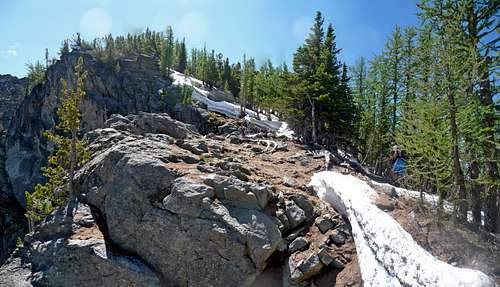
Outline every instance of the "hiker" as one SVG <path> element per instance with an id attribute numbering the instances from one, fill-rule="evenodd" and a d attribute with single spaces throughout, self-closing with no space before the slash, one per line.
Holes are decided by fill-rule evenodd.
<path id="1" fill-rule="evenodd" d="M 393 147 L 389 156 L 389 161 L 391 168 L 389 172 L 389 176 L 393 181 L 397 181 L 400 177 L 405 175 L 406 169 L 406 153 L 397 145 L 393 146 Z"/>

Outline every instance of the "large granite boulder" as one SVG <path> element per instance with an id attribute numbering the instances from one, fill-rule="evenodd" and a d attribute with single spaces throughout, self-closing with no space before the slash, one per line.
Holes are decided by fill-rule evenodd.
<path id="1" fill-rule="evenodd" d="M 79 199 L 94 207 L 102 213 L 110 241 L 124 250 L 140 257 L 159 274 L 162 286 L 248 286 L 265 267 L 268 259 L 282 241 L 277 222 L 269 215 L 264 213 L 260 204 L 267 205 L 267 195 L 262 195 L 254 205 L 242 205 L 238 197 L 218 197 L 214 187 L 204 184 L 202 174 L 186 173 L 181 167 L 197 166 L 186 158 L 197 159 L 197 155 L 172 143 L 185 134 L 166 132 L 167 137 L 149 134 L 144 135 L 140 129 L 131 129 L 136 134 L 130 133 L 119 137 L 120 131 L 110 128 L 93 132 L 97 135 L 94 141 L 108 144 L 109 148 L 100 149 L 77 175 L 77 188 Z M 237 180 L 228 178 L 228 188 L 240 184 Z M 110 124 L 116 126 L 125 119 Z"/>

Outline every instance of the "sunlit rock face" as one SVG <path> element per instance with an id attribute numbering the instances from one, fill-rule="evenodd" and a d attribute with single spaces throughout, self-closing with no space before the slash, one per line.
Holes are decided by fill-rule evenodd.
<path id="1" fill-rule="evenodd" d="M 5 169 L 12 186 L 12 192 L 20 204 L 24 206 L 24 192 L 32 190 L 34 185 L 42 180 L 40 169 L 45 164 L 46 158 L 52 147 L 42 135 L 43 130 L 53 129 L 57 120 L 56 111 L 61 93 L 61 78 L 71 81 L 73 76 L 73 68 L 79 56 L 84 59 L 84 68 L 88 74 L 85 83 L 86 96 L 82 106 L 82 128 L 84 132 L 103 127 L 105 122 L 111 114 L 120 114 L 125 115 L 142 111 L 149 112 L 169 112 L 174 117 L 178 116 L 187 121 L 191 121 L 201 127 L 204 120 L 197 109 L 189 108 L 178 104 L 178 96 L 175 89 L 165 74 L 161 72 L 156 58 L 143 55 L 119 58 L 110 62 L 105 62 L 83 51 L 77 51 L 65 55 L 47 70 L 45 79 L 43 83 L 33 88 L 32 92 L 26 96 L 15 112 L 11 111 L 13 115 L 13 120 L 6 136 L 5 153 Z M 168 96 L 164 96 L 160 91 L 166 91 Z"/>

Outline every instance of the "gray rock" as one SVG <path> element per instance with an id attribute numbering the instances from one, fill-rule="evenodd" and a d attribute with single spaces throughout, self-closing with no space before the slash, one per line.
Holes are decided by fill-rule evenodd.
<path id="1" fill-rule="evenodd" d="M 213 173 L 206 176 L 203 176 L 202 179 L 205 184 L 214 188 L 217 198 L 221 199 L 225 199 L 224 193 L 224 189 L 230 186 L 231 184 L 230 180 L 226 177 Z"/>
<path id="2" fill-rule="evenodd" d="M 290 228 L 290 224 L 288 219 L 284 210 L 278 209 L 275 214 L 279 222 L 280 222 L 279 227 L 282 232 L 286 231 Z"/>
<path id="3" fill-rule="evenodd" d="M 289 257 L 285 262 L 283 268 L 282 283 L 282 287 L 305 287 L 309 286 L 309 282 L 297 282 L 303 275 L 302 273 L 297 267 L 291 257 Z"/>
<path id="4" fill-rule="evenodd" d="M 236 136 L 234 135 L 230 137 L 229 136 L 230 143 L 233 144 L 240 144 L 241 142 L 240 138 L 238 137 L 240 136 Z"/>
<path id="5" fill-rule="evenodd" d="M 312 220 L 314 216 L 314 208 L 312 204 L 308 199 L 307 196 L 299 193 L 295 193 L 291 195 L 288 197 L 292 200 L 304 211 L 306 218 L 307 221 Z"/>
<path id="6" fill-rule="evenodd" d="M 329 266 L 334 260 L 333 256 L 330 255 L 327 248 L 323 248 L 319 251 L 318 256 L 320 260 L 325 266 Z"/>
<path id="7" fill-rule="evenodd" d="M 283 185 L 287 187 L 295 187 L 296 185 L 296 181 L 292 178 L 286 176 L 284 177 L 283 178 Z"/>
<path id="8" fill-rule="evenodd" d="M 309 240 L 308 242 L 304 237 L 298 237 L 289 244 L 288 251 L 290 254 L 295 252 L 300 251 L 307 249 L 310 244 Z"/>
<path id="9" fill-rule="evenodd" d="M 160 286 L 160 281 L 156 274 L 137 257 L 120 255 L 108 249 L 101 233 L 91 213 L 89 206 L 70 200 L 69 204 L 58 209 L 28 236 L 24 247 L 15 252 L 5 265 L 0 268 L 0 286 L 7 286 L 156 286 Z"/>
<path id="10" fill-rule="evenodd" d="M 192 141 L 176 140 L 176 145 L 197 155 L 201 155 L 205 153 L 208 153 L 208 147 L 204 141 Z"/>
<path id="11" fill-rule="evenodd" d="M 189 177 L 165 164 L 175 159 L 170 156 L 168 143 L 139 138 L 125 143 L 119 143 L 95 155 L 77 174 L 77 192 L 82 199 L 88 202 L 102 213 L 109 232 L 109 238 L 117 245 L 141 258 L 158 273 L 162 280 L 161 285 L 222 286 L 238 286 L 252 282 L 256 275 L 264 269 L 270 256 L 275 252 L 282 242 L 281 232 L 275 219 L 259 211 L 270 199 L 269 189 L 263 185 L 243 182 L 233 177 L 228 178 L 212 174 L 202 177 L 202 183 L 193 182 Z"/>
<path id="12" fill-rule="evenodd" d="M 333 244 L 341 245 L 345 244 L 345 236 L 341 233 L 336 230 L 329 236 L 331 242 L 335 243 Z"/>
<path id="13" fill-rule="evenodd" d="M 290 224 L 291 228 L 294 228 L 306 221 L 307 218 L 305 213 L 294 201 L 286 200 L 285 203 L 285 209 L 288 220 Z"/>
<path id="14" fill-rule="evenodd" d="M 207 97 L 212 100 L 215 101 L 219 102 L 220 101 L 225 101 L 227 102 L 234 103 L 236 102 L 234 97 L 232 94 L 232 93 L 216 89 L 212 89 L 209 93 Z"/>
<path id="15" fill-rule="evenodd" d="M 174 181 L 172 185 L 172 190 L 170 194 L 163 199 L 163 208 L 177 214 L 180 214 L 195 217 L 199 217 L 203 209 L 203 199 L 208 198 L 213 198 L 215 194 L 214 189 L 206 185 L 193 183 L 183 178 L 179 178 Z"/>
<path id="16" fill-rule="evenodd" d="M 332 267 L 339 269 L 343 269 L 345 268 L 345 264 L 338 258 L 337 258 L 333 259 L 333 260 L 331 264 Z"/>
<path id="17" fill-rule="evenodd" d="M 319 274 L 324 266 L 322 262 L 320 260 L 318 255 L 314 253 L 307 258 L 298 265 L 298 269 L 302 272 L 303 276 L 298 279 L 298 281 L 302 281 L 307 279 L 315 275 Z"/>
<path id="18" fill-rule="evenodd" d="M 32 277 L 31 264 L 28 262 L 27 264 L 28 259 L 27 250 L 23 249 L 15 252 L 10 259 L 5 262 L 5 264 L 0 267 L 0 286 L 11 287 L 32 287 L 31 278 Z"/>
<path id="19" fill-rule="evenodd" d="M 321 232 L 322 233 L 324 234 L 325 233 L 329 230 L 334 227 L 334 223 L 332 219 L 328 216 L 321 216 L 316 219 L 315 223 Z"/>
<path id="20" fill-rule="evenodd" d="M 7 136 L 8 127 L 15 118 L 15 112 L 24 98 L 26 83 L 27 85 L 27 78 L 19 78 L 9 75 L 0 75 L 0 207 L 0 230 L 3 230 L 0 233 L 0 266 L 8 256 L 8 255 L 15 247 L 17 238 L 22 236 L 25 231 L 26 221 L 23 214 L 26 212 L 15 202 L 16 198 L 12 192 L 12 187 L 7 173 L 5 167 L 7 157 L 5 147 Z"/>
<path id="21" fill-rule="evenodd" d="M 240 170 L 234 170 L 232 173 L 235 177 L 243 181 L 249 181 L 250 179 L 247 174 L 246 174 Z"/>
<path id="22" fill-rule="evenodd" d="M 171 81 L 160 69 L 157 58 L 143 55 L 137 55 L 127 58 L 123 57 L 116 60 L 116 64 L 120 66 L 119 70 L 113 69 L 87 52 L 76 50 L 62 56 L 60 60 L 49 67 L 45 74 L 44 83 L 33 88 L 32 92 L 24 98 L 11 114 L 11 119 L 5 141 L 5 169 L 12 187 L 12 192 L 16 197 L 19 203 L 24 206 L 24 192 L 33 190 L 34 185 L 44 180 L 40 172 L 40 168 L 45 165 L 47 156 L 53 148 L 42 136 L 43 130 L 53 130 L 57 119 L 56 110 L 61 98 L 61 90 L 60 79 L 64 78 L 72 81 L 73 69 L 78 58 L 82 57 L 84 61 L 84 68 L 88 73 L 85 84 L 87 95 L 83 100 L 82 109 L 82 128 L 84 132 L 105 127 L 105 122 L 111 114 L 118 114 L 125 115 L 142 111 L 152 113 L 166 112 L 175 117 L 174 107 L 180 101 L 181 97 L 171 85 Z M 162 120 L 156 124 L 155 120 L 147 122 L 159 128 L 158 133 L 162 133 L 164 128 L 168 134 L 178 134 L 179 127 L 167 124 Z M 159 90 L 168 90 L 170 96 L 162 97 Z M 150 133 L 154 132 L 149 127 L 145 127 Z M 123 127 L 130 123 L 123 122 Z M 140 121 L 135 123 L 141 125 Z"/>
<path id="23" fill-rule="evenodd" d="M 251 149 L 253 152 L 258 153 L 262 153 L 263 151 L 263 149 L 262 148 L 257 146 L 253 146 Z"/>
<path id="24" fill-rule="evenodd" d="M 290 242 L 294 240 L 299 236 L 304 233 L 304 229 L 305 228 L 301 227 L 300 228 L 291 233 L 287 236 L 286 240 Z"/>
<path id="25" fill-rule="evenodd" d="M 238 127 L 236 127 L 233 123 L 229 122 L 226 123 L 218 127 L 218 132 L 221 134 L 230 134 L 238 131 Z"/>
<path id="26" fill-rule="evenodd" d="M 260 184 L 256 184 L 248 182 L 245 182 L 237 178 L 233 177 L 228 178 L 217 174 L 212 174 L 204 177 L 203 178 L 204 183 L 214 188 L 217 198 L 230 202 L 231 204 L 247 208 L 263 209 L 269 201 L 272 195 L 268 186 Z"/>

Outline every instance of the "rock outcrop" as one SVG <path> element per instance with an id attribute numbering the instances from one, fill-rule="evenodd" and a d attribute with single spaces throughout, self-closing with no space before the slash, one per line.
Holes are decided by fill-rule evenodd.
<path id="1" fill-rule="evenodd" d="M 7 135 L 5 149 L 6 156 L 5 169 L 12 186 L 12 192 L 21 205 L 24 205 L 24 191 L 31 191 L 35 183 L 42 181 L 40 173 L 40 168 L 45 165 L 45 161 L 51 149 L 45 138 L 41 136 L 43 131 L 53 129 L 56 121 L 56 112 L 61 92 L 60 78 L 71 80 L 73 76 L 73 67 L 79 56 L 84 59 L 84 68 L 88 73 L 85 85 L 87 95 L 84 99 L 82 110 L 82 127 L 85 132 L 104 127 L 104 122 L 113 114 L 125 115 L 142 111 L 147 112 L 168 112 L 174 116 L 178 116 L 185 121 L 191 121 L 201 128 L 206 124 L 206 115 L 200 114 L 199 110 L 190 106 L 179 104 L 180 97 L 171 85 L 171 81 L 159 70 L 158 59 L 144 55 L 140 55 L 129 58 L 121 58 L 108 62 L 104 62 L 90 54 L 83 51 L 76 51 L 63 56 L 54 64 L 48 68 L 43 83 L 34 87 L 30 95 L 26 96 L 15 113 Z"/>
<path id="2" fill-rule="evenodd" d="M 57 210 L 24 239 L 24 243 L 0 269 L 0 286 L 262 286 L 262 276 L 272 268 L 291 270 L 290 274 L 279 280 L 285 286 L 305 285 L 312 278 L 329 270 L 342 270 L 332 263 L 342 248 L 329 241 L 329 236 L 338 226 L 323 227 L 321 232 L 315 223 L 315 217 L 330 218 L 336 212 L 326 206 L 313 207 L 312 197 L 302 193 L 278 193 L 274 186 L 263 178 L 257 179 L 254 168 L 245 167 L 234 155 L 235 151 L 231 144 L 216 136 L 204 137 L 199 134 L 195 126 L 174 120 L 168 114 L 142 113 L 133 115 L 112 115 L 104 122 L 104 128 L 87 132 L 92 158 L 76 174 L 76 197 Z M 337 216 L 333 219 L 340 223 L 341 219 Z"/>
<path id="3" fill-rule="evenodd" d="M 74 201 L 59 209 L 44 221 L 34 233 L 28 235 L 25 240 L 25 247 L 19 248 L 0 270 L 0 286 L 114 286 L 161 286 L 159 277 L 146 265 L 133 255 L 127 254 L 120 250 L 116 250 L 105 241 L 102 233 L 99 229 L 89 206 L 84 204 Z"/>
<path id="4" fill-rule="evenodd" d="M 5 168 L 6 153 L 5 152 L 5 146 L 7 130 L 12 120 L 16 110 L 24 97 L 24 92 L 27 80 L 24 78 L 20 79 L 10 75 L 0 75 L 0 264 L 2 263 L 10 251 L 14 248 L 17 238 L 23 236 L 25 219 L 24 221 L 23 211 L 17 203 L 11 191 L 12 190 Z"/>

